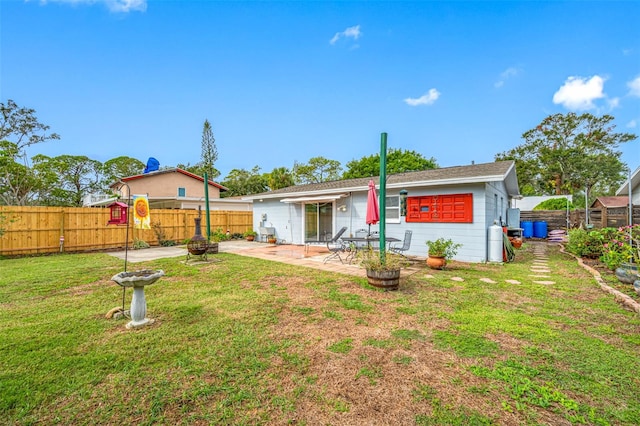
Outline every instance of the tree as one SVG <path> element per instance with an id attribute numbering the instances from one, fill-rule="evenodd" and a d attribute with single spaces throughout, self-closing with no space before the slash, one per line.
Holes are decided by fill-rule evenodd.
<path id="1" fill-rule="evenodd" d="M 573 209 L 575 208 L 572 202 L 567 199 L 568 198 L 554 198 L 548 199 L 540 203 L 533 208 L 533 210 L 560 210 Z"/>
<path id="2" fill-rule="evenodd" d="M 589 113 L 580 114 L 570 113 L 549 115 L 539 125 L 523 134 L 524 143 L 511 150 L 496 155 L 496 160 L 515 160 L 518 178 L 523 195 L 554 195 L 571 194 L 584 190 L 588 194 L 595 189 L 604 194 L 611 194 L 624 179 L 625 164 L 620 161 L 621 152 L 617 150 L 620 144 L 636 139 L 636 135 L 628 133 L 614 133 L 613 117 L 609 115 L 597 117 Z"/>
<path id="3" fill-rule="evenodd" d="M 215 179 L 220 175 L 219 171 L 215 169 L 214 165 L 217 160 L 218 156 L 217 150 L 215 144 L 215 140 L 210 123 L 206 118 L 203 126 L 202 143 L 201 168 L 202 170 L 202 177 L 206 171 L 209 179 Z"/>
<path id="4" fill-rule="evenodd" d="M 269 190 L 273 191 L 279 189 L 295 185 L 295 181 L 294 177 L 292 173 L 288 168 L 284 167 L 278 167 L 280 168 L 275 168 L 269 173 L 265 173 L 264 176 Z"/>
<path id="5" fill-rule="evenodd" d="M 103 171 L 106 187 L 107 187 L 116 182 L 121 178 L 141 174 L 145 168 L 145 164 L 141 161 L 131 157 L 125 156 L 121 156 L 106 161 L 103 165 Z"/>
<path id="6" fill-rule="evenodd" d="M 47 133 L 50 127 L 39 122 L 36 117 L 34 110 L 18 106 L 13 100 L 8 100 L 6 104 L 0 102 L 0 203 L 8 205 L 28 205 L 32 200 L 40 184 L 31 169 L 25 150 L 29 146 L 49 140 L 61 138 L 55 133 Z"/>
<path id="7" fill-rule="evenodd" d="M 221 183 L 221 184 L 229 189 L 220 196 L 224 198 L 234 196 L 239 196 L 259 193 L 267 191 L 267 184 L 263 175 L 259 173 L 260 169 L 257 165 L 250 171 L 243 169 L 234 169 L 230 171 L 228 175 Z"/>
<path id="8" fill-rule="evenodd" d="M 418 171 L 438 168 L 436 161 L 433 157 L 429 159 L 414 151 L 391 148 L 387 154 L 387 174 L 394 174 L 412 171 Z M 347 170 L 343 175 L 344 179 L 378 176 L 380 173 L 380 154 L 378 153 L 357 160 L 353 160 L 347 163 Z"/>
<path id="9" fill-rule="evenodd" d="M 103 167 L 99 161 L 90 159 L 84 156 L 61 155 L 53 158 L 42 155 L 33 156 L 34 169 L 40 172 L 41 179 L 51 182 L 47 185 L 48 190 L 41 195 L 40 204 L 56 206 L 82 206 L 83 199 L 86 195 L 100 190 L 101 174 Z"/>
<path id="10" fill-rule="evenodd" d="M 340 161 L 334 160 L 330 160 L 320 156 L 311 158 L 308 164 L 300 163 L 294 163 L 293 173 L 297 184 L 321 183 L 322 182 L 331 181 L 340 179 L 341 172 L 342 170 Z"/>
<path id="11" fill-rule="evenodd" d="M 0 141 L 0 204 L 7 205 L 15 205 L 22 206 L 30 204 L 36 196 L 38 191 L 42 184 L 32 169 L 22 162 L 16 160 L 19 155 L 19 150 L 16 144 L 8 141 Z"/>

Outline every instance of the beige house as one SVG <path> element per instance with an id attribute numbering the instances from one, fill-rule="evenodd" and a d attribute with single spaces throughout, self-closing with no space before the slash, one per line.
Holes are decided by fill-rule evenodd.
<path id="1" fill-rule="evenodd" d="M 190 209 L 205 208 L 205 193 L 204 178 L 179 168 L 171 168 L 122 178 L 120 182 L 114 183 L 111 187 L 115 193 L 119 194 L 120 198 L 128 198 L 128 190 L 130 189 L 132 195 L 147 195 L 150 207 L 157 209 Z M 209 179 L 208 186 L 209 210 L 252 211 L 252 202 L 238 198 L 220 198 L 221 192 L 226 192 L 227 188 Z M 108 200 L 103 200 L 98 204 L 104 204 L 113 201 L 112 197 Z M 98 205 L 96 201 L 93 205 Z"/>

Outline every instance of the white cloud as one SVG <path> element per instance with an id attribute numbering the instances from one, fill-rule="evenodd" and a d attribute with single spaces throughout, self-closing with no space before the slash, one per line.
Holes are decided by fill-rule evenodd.
<path id="1" fill-rule="evenodd" d="M 360 24 L 355 26 L 346 28 L 343 32 L 337 32 L 334 36 L 330 41 L 330 44 L 334 45 L 336 43 L 342 38 L 351 38 L 356 41 L 362 34 L 360 30 Z"/>
<path id="2" fill-rule="evenodd" d="M 40 4 L 55 3 L 63 3 L 75 5 L 85 4 L 90 5 L 101 3 L 105 4 L 111 12 L 126 13 L 133 11 L 145 12 L 147 8 L 147 0 L 40 0 Z"/>
<path id="3" fill-rule="evenodd" d="M 608 99 L 607 98 L 607 103 L 609 107 L 610 111 L 611 110 L 618 107 L 620 103 L 620 98 L 616 97 Z"/>
<path id="4" fill-rule="evenodd" d="M 441 93 L 434 88 L 432 88 L 427 93 L 422 96 L 418 98 L 407 98 L 403 101 L 410 106 L 431 105 L 439 98 Z"/>
<path id="5" fill-rule="evenodd" d="M 569 110 L 587 110 L 595 108 L 594 100 L 607 97 L 603 92 L 604 80 L 601 76 L 595 75 L 589 79 L 572 76 L 568 78 L 565 82 L 553 96 L 553 103 L 562 105 Z"/>
<path id="6" fill-rule="evenodd" d="M 499 88 L 503 86 L 507 80 L 518 75 L 520 73 L 520 69 L 515 67 L 509 67 L 504 71 L 500 74 L 500 78 L 495 84 L 494 82 L 494 87 Z"/>
<path id="7" fill-rule="evenodd" d="M 631 96 L 640 97 L 640 75 L 633 80 L 627 83 L 627 85 L 630 89 L 629 94 Z"/>

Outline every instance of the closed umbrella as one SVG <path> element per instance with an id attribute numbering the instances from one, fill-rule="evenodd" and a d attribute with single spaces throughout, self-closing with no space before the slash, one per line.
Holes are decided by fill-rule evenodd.
<path id="1" fill-rule="evenodd" d="M 370 180 L 369 185 L 367 204 L 366 222 L 369 226 L 369 235 L 370 233 L 370 226 L 379 222 L 380 218 L 379 214 L 378 197 L 377 199 L 375 184 L 373 180 Z"/>

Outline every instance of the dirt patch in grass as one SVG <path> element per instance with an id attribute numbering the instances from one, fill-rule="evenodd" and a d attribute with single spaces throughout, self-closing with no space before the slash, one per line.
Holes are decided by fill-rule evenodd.
<path id="1" fill-rule="evenodd" d="M 428 331 L 417 332 L 425 329 L 418 316 L 399 312 L 394 300 L 403 295 L 402 290 L 388 293 L 372 291 L 345 280 L 338 283 L 341 292 L 360 296 L 364 304 L 375 305 L 375 309 L 365 312 L 338 306 L 330 300 L 319 304 L 318 290 L 289 284 L 287 294 L 290 301 L 289 306 L 304 306 L 314 308 L 313 312 L 287 309 L 283 311 L 273 337 L 279 340 L 290 339 L 300 344 L 295 350 L 306 359 L 305 367 L 297 375 L 286 374 L 287 370 L 278 372 L 283 363 L 274 363 L 272 373 L 279 379 L 273 382 L 272 392 L 286 394 L 301 393 L 297 399 L 295 411 L 282 414 L 273 424 L 416 425 L 416 415 L 432 416 L 439 406 L 456 407 L 477 413 L 500 424 L 518 424 L 523 420 L 519 415 L 504 410 L 500 402 L 500 393 L 485 379 L 470 373 L 469 366 L 478 361 L 461 358 L 450 351 L 442 351 L 435 348 Z M 522 352 L 522 342 L 509 336 L 500 335 L 491 337 L 509 352 Z M 323 317 L 322 312 L 326 309 L 339 312 L 341 320 Z M 546 413 L 550 424 L 562 424 L 565 419 Z M 339 343 L 344 343 L 347 349 L 336 352 L 331 350 Z M 473 397 L 478 392 L 484 393 L 484 398 Z M 302 385 L 303 378 L 314 378 Z"/>

